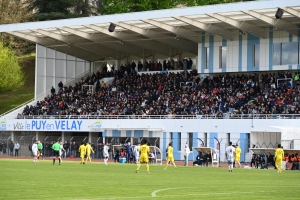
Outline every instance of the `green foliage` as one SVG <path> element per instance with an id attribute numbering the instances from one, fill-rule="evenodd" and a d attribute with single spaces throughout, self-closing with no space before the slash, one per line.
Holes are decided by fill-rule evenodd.
<path id="1" fill-rule="evenodd" d="M 243 0 L 183 0 L 182 3 L 183 5 L 188 6 L 195 6 L 208 5 L 219 4 L 228 3 L 239 2 Z"/>
<path id="2" fill-rule="evenodd" d="M 72 0 L 29 0 L 28 2 L 29 4 L 28 9 L 37 11 L 35 12 L 38 13 L 53 13 L 51 12 L 65 13 L 65 14 L 69 13 L 68 7 L 69 9 L 72 5 Z"/>
<path id="3" fill-rule="evenodd" d="M 24 85 L 24 76 L 20 66 L 18 62 L 18 60 L 13 51 L 5 47 L 4 48 L 2 43 L 0 43 L 0 69 L 1 73 L 0 80 L 0 92 L 17 89 L 23 85 Z"/>
<path id="4" fill-rule="evenodd" d="M 97 8 L 92 4 L 90 4 L 90 0 L 46 0 L 48 1 L 42 0 L 27 0 L 26 2 L 29 6 L 28 5 L 28 9 L 30 12 L 34 12 L 34 20 L 37 21 L 55 20 L 60 19 L 75 18 L 80 17 L 84 17 L 88 16 L 97 15 Z"/>
<path id="5" fill-rule="evenodd" d="M 121 13 L 136 12 L 152 10 L 156 10 L 172 8 L 176 7 L 183 1 L 181 0 L 158 0 L 160 1 L 154 0 L 102 0 L 101 14 L 110 14 Z"/>
<path id="6" fill-rule="evenodd" d="M 121 13 L 136 12 L 153 10 L 157 10 L 173 8 L 178 7 L 185 7 L 206 5 L 217 4 L 227 3 L 238 2 L 242 0 L 158 0 L 160 1 L 154 0 L 102 0 L 102 4 L 100 4 L 101 9 L 101 14 L 112 14 Z"/>

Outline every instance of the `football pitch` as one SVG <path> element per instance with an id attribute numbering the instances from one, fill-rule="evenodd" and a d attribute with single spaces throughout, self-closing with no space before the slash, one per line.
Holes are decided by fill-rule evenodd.
<path id="1" fill-rule="evenodd" d="M 62 165 L 54 164 L 48 160 L 42 160 L 35 165 L 31 160 L 18 160 L 0 159 L 1 172 L 0 173 L 0 200 L 13 199 L 46 199 L 69 200 L 140 199 L 234 199 L 242 200 L 247 199 L 255 200 L 253 199 L 299 199 L 299 185 L 300 171 L 284 171 L 283 174 L 278 174 L 276 170 L 246 169 L 234 169 L 234 172 L 229 173 L 226 168 L 185 167 L 180 166 L 176 169 L 170 165 L 167 170 L 163 170 L 163 165 L 150 165 L 150 174 L 146 173 L 145 166 L 142 166 L 139 173 L 135 173 L 136 164 L 121 164 L 109 163 L 107 166 L 100 162 L 88 163 L 83 165 L 78 162 L 71 162 L 63 161 Z"/>

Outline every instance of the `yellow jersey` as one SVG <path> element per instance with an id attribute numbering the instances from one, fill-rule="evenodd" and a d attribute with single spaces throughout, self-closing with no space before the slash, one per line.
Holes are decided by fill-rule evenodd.
<path id="1" fill-rule="evenodd" d="M 242 152 L 241 149 L 242 148 L 237 147 L 235 150 L 235 152 L 236 156 L 240 156 L 241 152 Z"/>
<path id="2" fill-rule="evenodd" d="M 144 144 L 141 146 L 140 147 L 140 157 L 148 157 L 149 153 L 150 153 L 150 149 L 148 145 Z"/>
<path id="3" fill-rule="evenodd" d="M 277 148 L 275 151 L 275 159 L 278 160 L 282 160 L 282 159 L 284 156 L 284 152 L 282 148 Z"/>
<path id="4" fill-rule="evenodd" d="M 91 154 L 89 153 L 94 152 L 90 144 L 88 144 L 84 147 L 86 147 L 86 150 L 87 154 Z"/>
<path id="5" fill-rule="evenodd" d="M 81 155 L 85 155 L 86 153 L 86 146 L 84 145 L 80 145 L 79 150 L 79 151 Z"/>
<path id="6" fill-rule="evenodd" d="M 168 154 L 168 157 L 173 157 L 173 150 L 172 146 L 168 146 L 168 152 L 167 150 Z"/>

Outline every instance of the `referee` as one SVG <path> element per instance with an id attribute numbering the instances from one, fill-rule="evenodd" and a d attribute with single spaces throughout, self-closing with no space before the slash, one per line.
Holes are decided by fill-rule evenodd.
<path id="1" fill-rule="evenodd" d="M 53 166 L 55 163 L 55 157 L 58 158 L 59 162 L 59 166 L 61 164 L 61 160 L 59 150 L 60 152 L 61 146 L 59 142 L 60 141 L 58 141 L 52 145 L 53 155 Z"/>

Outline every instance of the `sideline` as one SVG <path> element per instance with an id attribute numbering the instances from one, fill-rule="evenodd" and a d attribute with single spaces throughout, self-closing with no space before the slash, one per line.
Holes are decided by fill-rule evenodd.
<path id="1" fill-rule="evenodd" d="M 264 191 L 258 191 L 240 192 L 225 192 L 209 193 L 185 194 L 175 194 L 156 196 L 141 196 L 123 197 L 122 196 L 116 197 L 97 198 L 86 199 L 88 198 L 77 198 L 74 200 L 108 200 L 127 199 L 139 199 L 154 198 L 173 197 L 177 197 L 192 196 L 196 196 L 221 195 L 229 195 L 248 194 L 265 193 L 274 192 L 278 192 L 278 190 L 270 191 L 272 190 L 268 190 Z M 166 189 L 156 190 L 157 191 L 180 189 L 181 188 L 164 188 Z"/>

